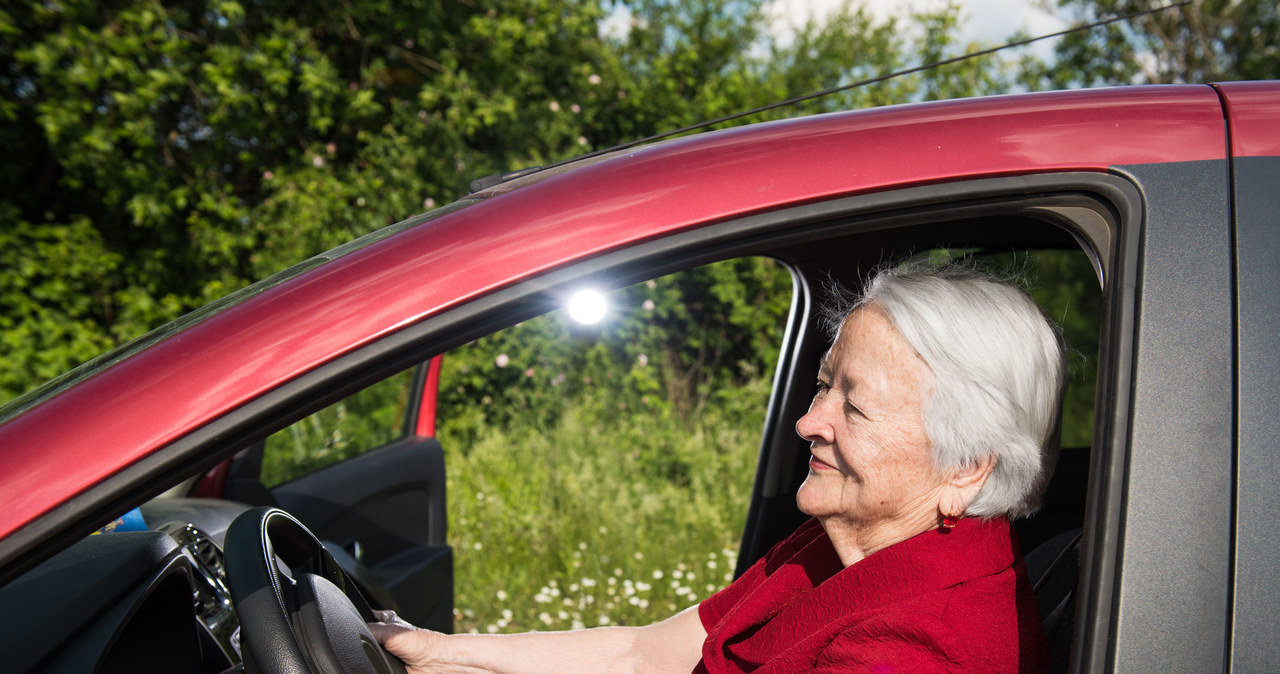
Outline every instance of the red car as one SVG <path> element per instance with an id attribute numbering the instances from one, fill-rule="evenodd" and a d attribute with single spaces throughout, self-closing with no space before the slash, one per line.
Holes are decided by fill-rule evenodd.
<path id="1" fill-rule="evenodd" d="M 761 442 L 759 467 L 738 559 L 746 566 L 793 529 L 799 518 L 793 501 L 809 452 L 791 428 L 810 400 L 824 337 L 814 326 L 817 289 L 831 277 L 853 285 L 868 269 L 897 257 L 934 250 L 1067 251 L 1090 260 L 1100 285 L 1099 346 L 1092 446 L 1064 450 L 1044 514 L 1022 525 L 1057 666 L 1075 671 L 1267 671 L 1280 661 L 1280 557 L 1266 518 L 1280 511 L 1280 298 L 1280 82 L 1088 90 L 913 104 L 755 125 L 664 142 L 517 177 L 329 252 L 207 307 L 0 410 L 0 494 L 0 647 L 7 671 L 227 671 L 241 663 L 240 633 L 261 650 L 248 671 L 305 671 L 307 659 L 363 652 L 362 614 L 332 589 L 358 586 L 374 602 L 388 597 L 412 620 L 448 629 L 452 608 L 452 557 L 444 535 L 444 454 L 432 435 L 435 355 L 545 311 L 580 286 L 620 287 L 716 260 L 767 254 L 791 270 L 796 288 Z M 409 427 L 389 445 L 269 491 L 257 478 L 261 439 L 336 400 L 418 364 Z M 139 504 L 147 520 L 191 523 L 128 536 L 86 536 Z M 293 567 L 299 588 L 327 617 L 290 617 L 274 555 Z M 315 532 L 278 510 L 245 510 L 253 502 L 276 503 Z M 319 538 L 348 546 L 320 553 Z"/>

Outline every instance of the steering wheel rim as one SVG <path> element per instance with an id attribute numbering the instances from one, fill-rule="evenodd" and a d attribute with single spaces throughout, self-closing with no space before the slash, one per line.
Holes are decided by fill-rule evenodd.
<path id="1" fill-rule="evenodd" d="M 244 512 L 233 521 L 224 537 L 224 556 L 231 595 L 241 627 L 241 650 L 246 671 L 268 674 L 305 674 L 311 672 L 342 672 L 378 674 L 405 673 L 403 663 L 383 651 L 365 624 L 376 620 L 369 605 L 316 536 L 284 510 L 262 506 Z"/>

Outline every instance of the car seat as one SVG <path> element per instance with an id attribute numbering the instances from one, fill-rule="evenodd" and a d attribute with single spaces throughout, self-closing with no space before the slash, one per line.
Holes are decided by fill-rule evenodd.
<path id="1" fill-rule="evenodd" d="M 1057 674 L 1066 672 L 1069 664 L 1071 645 L 1075 637 L 1075 621 L 1076 592 L 1079 575 L 1082 529 L 1075 528 L 1056 535 L 1039 545 L 1025 556 L 1026 567 L 1049 646 L 1052 671 Z"/>

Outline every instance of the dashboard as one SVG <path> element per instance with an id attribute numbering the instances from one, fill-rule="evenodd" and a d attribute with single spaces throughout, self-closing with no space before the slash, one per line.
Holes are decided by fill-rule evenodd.
<path id="1" fill-rule="evenodd" d="M 0 652 L 5 653 L 5 671 L 101 673 L 156 671 L 207 674 L 225 674 L 241 671 L 240 630 L 228 588 L 221 544 L 227 525 L 248 506 L 210 499 L 161 499 L 142 506 L 141 511 L 148 530 L 90 535 L 0 589 Z"/>

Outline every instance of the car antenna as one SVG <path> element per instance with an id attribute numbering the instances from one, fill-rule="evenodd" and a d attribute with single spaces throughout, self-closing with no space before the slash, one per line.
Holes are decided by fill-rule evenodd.
<path id="1" fill-rule="evenodd" d="M 1189 5 L 1193 0 L 1182 1 L 1097 21 L 1051 33 L 1007 43 L 1002 45 L 864 79 L 843 85 L 783 100 L 642 138 L 544 165 L 529 167 L 507 173 L 491 175 L 476 179 L 470 183 L 470 193 L 475 193 L 520 177 L 668 138 L 767 111 L 792 105 L 841 92 L 952 64 L 1049 39 L 1086 31 L 1106 25 Z"/>

